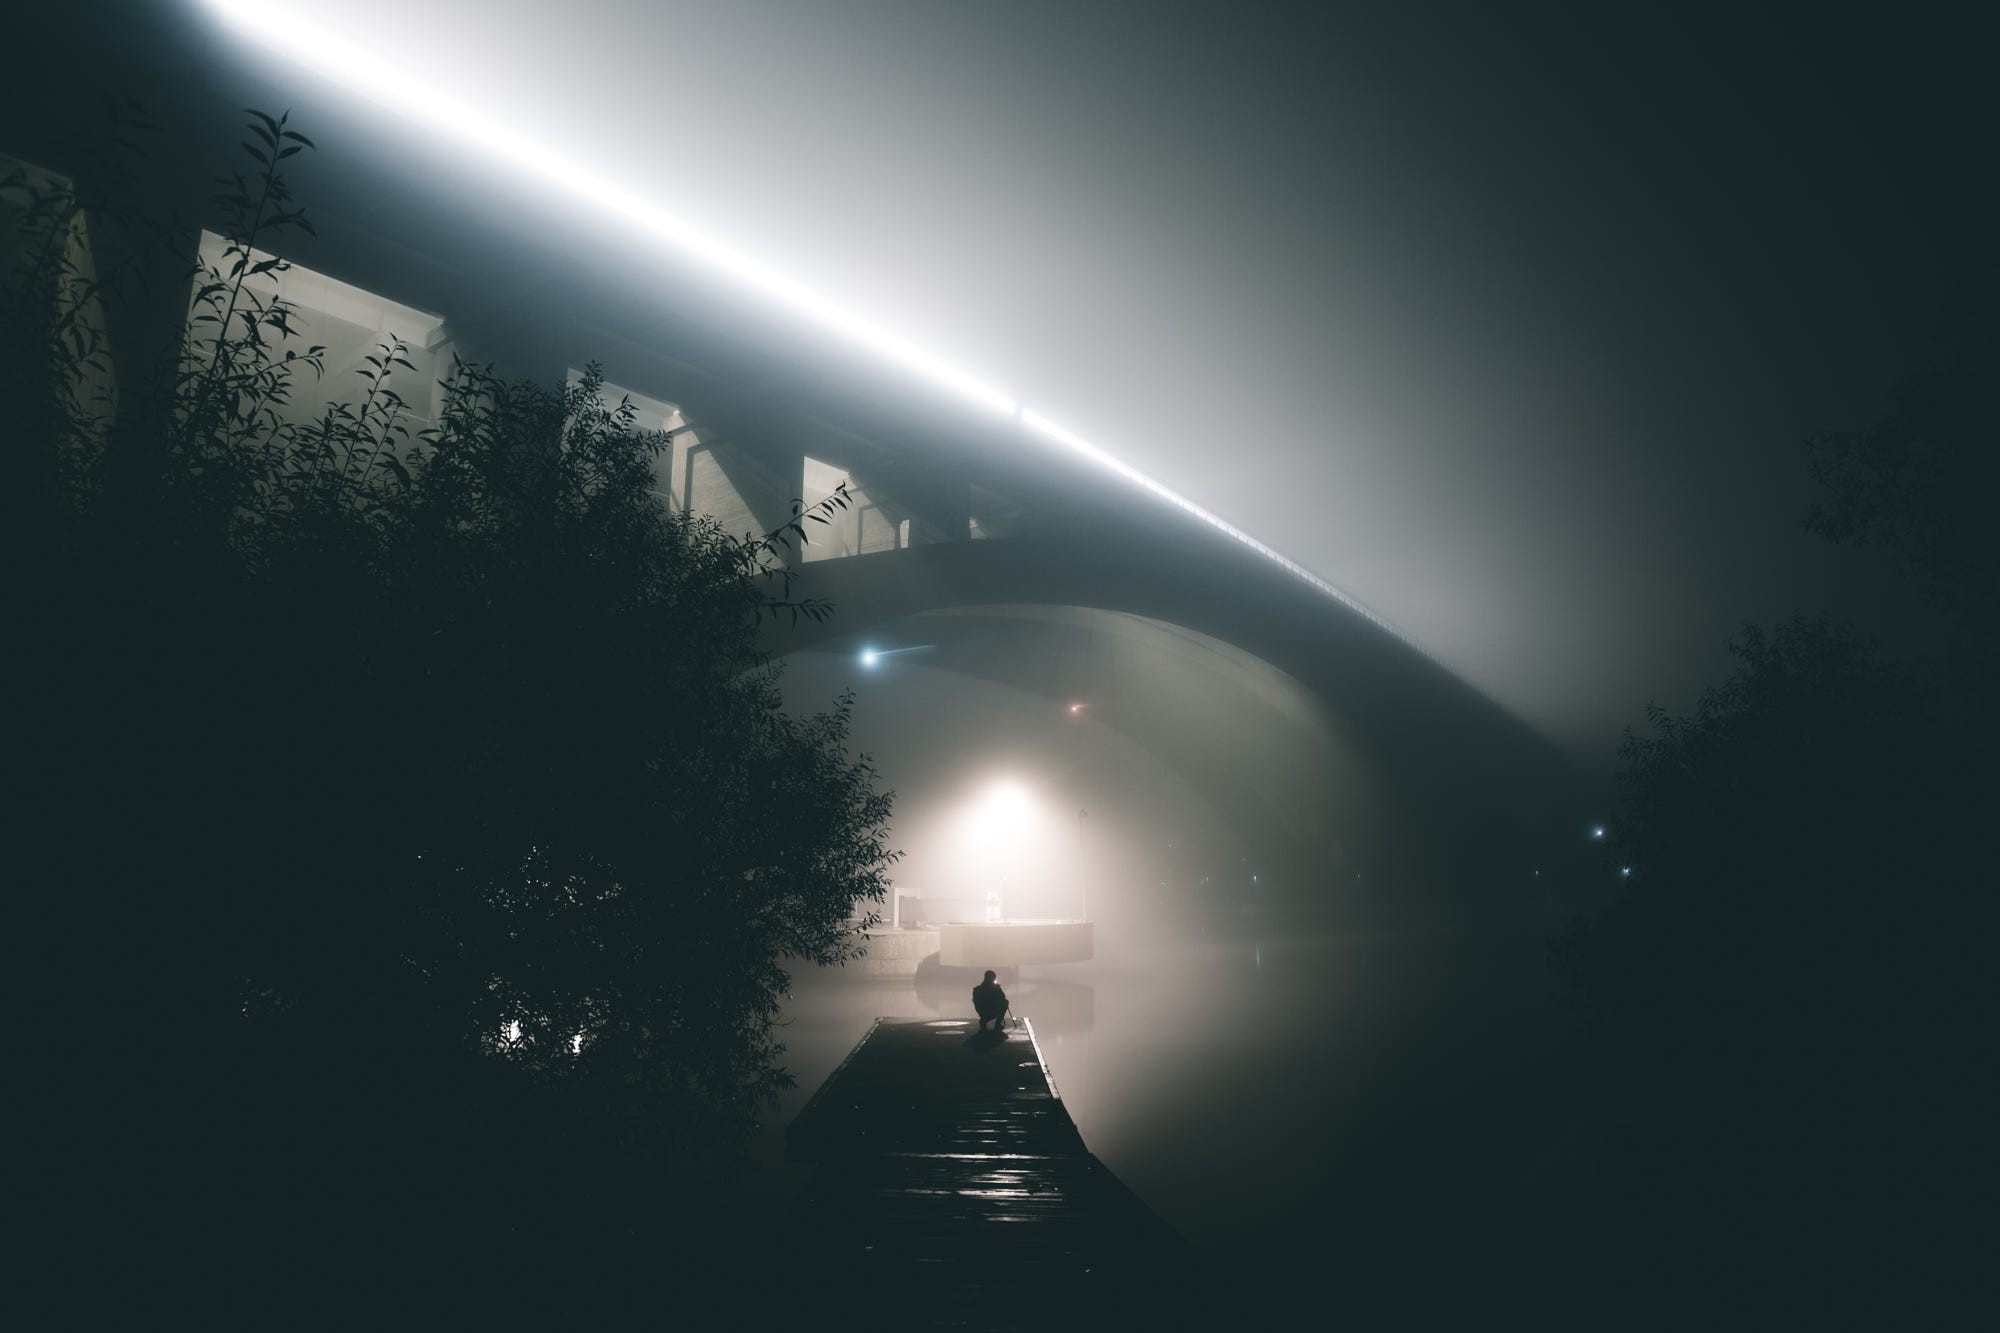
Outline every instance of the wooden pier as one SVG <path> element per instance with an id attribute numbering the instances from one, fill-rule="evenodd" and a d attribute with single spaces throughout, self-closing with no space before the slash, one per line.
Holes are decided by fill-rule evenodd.
<path id="1" fill-rule="evenodd" d="M 879 1020 L 787 1129 L 787 1159 L 818 1165 L 789 1222 L 786 1258 L 808 1289 L 822 1289 L 826 1321 L 838 1327 L 1016 1329 L 1206 1328 L 1205 1283 L 1193 1251 L 1089 1152 L 1061 1100 L 1027 1020 L 1004 1034 L 978 1034 L 972 1021 Z"/>

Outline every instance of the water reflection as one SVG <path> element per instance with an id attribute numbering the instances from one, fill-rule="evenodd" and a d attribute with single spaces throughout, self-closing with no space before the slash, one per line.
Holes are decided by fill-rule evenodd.
<path id="1" fill-rule="evenodd" d="M 1269 1299 L 1280 1298 L 1287 1266 L 1322 1275 L 1329 1261 L 1378 1287 L 1442 1228 L 1479 1226 L 1491 1199 L 1509 1199 L 1509 1217 L 1494 1226 L 1512 1244 L 1554 1245 L 1533 1220 L 1568 1207 L 1561 1184 L 1535 1175 L 1577 1112 L 1561 1104 L 1565 1032 L 1545 963 L 1546 922 L 1530 919 L 1463 924 L 1453 929 L 1221 942 L 1056 968 L 1026 968 L 1007 985 L 1015 1014 L 1031 1019 L 1052 1079 L 1090 1149 L 1169 1222 L 1218 1261 L 1270 1274 Z M 798 978 L 783 1032 L 799 1087 L 778 1110 L 760 1157 L 777 1160 L 784 1126 L 879 1016 L 971 1021 L 970 982 L 930 975 L 898 981 L 822 974 Z M 1508 1262 L 1485 1281 L 1524 1282 L 1547 1265 Z"/>

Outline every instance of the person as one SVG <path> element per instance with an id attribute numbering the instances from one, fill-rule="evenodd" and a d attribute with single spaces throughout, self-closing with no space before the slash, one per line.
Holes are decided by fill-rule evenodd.
<path id="1" fill-rule="evenodd" d="M 979 1018 L 979 1030 L 986 1031 L 986 1024 L 991 1020 L 995 1031 L 1004 1030 L 1004 1020 L 1009 1008 L 1009 1002 L 1003 988 L 997 984 L 995 970 L 986 970 L 983 982 L 972 989 L 972 1001 Z"/>

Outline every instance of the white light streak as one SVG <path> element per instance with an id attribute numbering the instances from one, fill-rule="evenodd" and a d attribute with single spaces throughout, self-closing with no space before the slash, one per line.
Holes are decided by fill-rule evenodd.
<path id="1" fill-rule="evenodd" d="M 903 654 L 925 652 L 936 645 L 912 645 L 903 647 L 884 649 L 865 645 L 860 651 L 858 657 L 860 663 L 863 667 L 872 669 L 881 663 L 882 659 Z"/>
<path id="2" fill-rule="evenodd" d="M 1026 428 L 1067 448 L 1260 555 L 1342 605 L 1408 642 L 1391 624 L 1304 567 L 1094 445 L 916 345 L 851 312 L 482 111 L 443 92 L 328 29 L 263 0 L 197 0 L 235 31 L 393 113 L 589 204 L 675 252 L 695 256 L 780 305 L 848 339 L 994 416 L 1018 418 Z"/>
<path id="3" fill-rule="evenodd" d="M 1024 409 L 1020 415 L 1023 425 L 1061 444 L 1245 546 L 1376 625 L 1408 641 L 1393 625 L 1315 574 L 1206 509 L 1151 478 L 1074 433 L 1035 412 Z"/>

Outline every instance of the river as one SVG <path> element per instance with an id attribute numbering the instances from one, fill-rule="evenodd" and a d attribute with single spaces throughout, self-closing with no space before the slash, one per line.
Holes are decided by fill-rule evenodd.
<path id="1" fill-rule="evenodd" d="M 1546 960 L 1551 918 L 1517 913 L 1434 927 L 1196 941 L 1117 950 L 1089 964 L 1024 969 L 1009 987 L 1015 1013 L 1030 1018 L 1058 1089 L 1091 1150 L 1206 1255 L 1232 1317 L 1294 1319 L 1304 1306 L 1357 1327 L 1476 1326 L 1534 1312 L 1564 1280 L 1582 1227 L 1587 1226 L 1596 1104 L 1576 1073 L 1574 1029 Z M 782 1165 L 782 1129 L 878 1017 L 971 1017 L 967 982 L 873 981 L 825 971 L 798 977 L 784 1017 L 785 1065 L 799 1078 L 751 1148 L 761 1168 L 746 1198 L 768 1217 L 802 1184 L 807 1168 Z"/>

